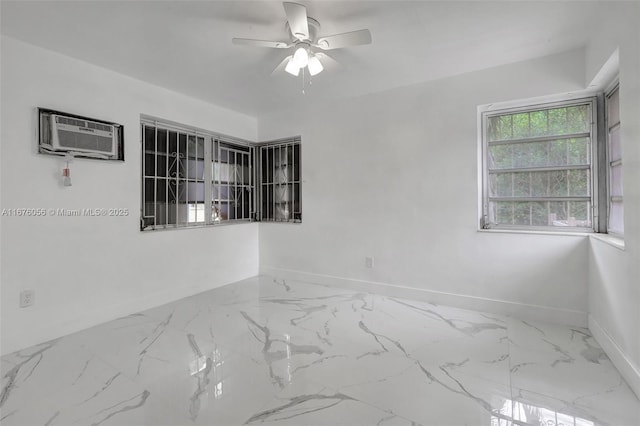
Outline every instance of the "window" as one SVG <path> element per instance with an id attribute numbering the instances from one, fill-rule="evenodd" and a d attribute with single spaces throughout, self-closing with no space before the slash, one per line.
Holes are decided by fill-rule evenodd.
<path id="1" fill-rule="evenodd" d="M 261 220 L 272 221 L 301 221 L 301 195 L 300 162 L 300 140 L 294 140 L 284 143 L 273 143 L 260 147 L 261 182 L 260 186 L 261 204 Z"/>
<path id="2" fill-rule="evenodd" d="M 593 167 L 593 145 L 595 130 L 595 98 L 542 105 L 535 107 L 484 112 L 482 116 L 483 138 L 483 228 L 580 230 L 592 230 L 594 222 Z"/>
<path id="3" fill-rule="evenodd" d="M 213 201 L 213 209 L 212 218 L 213 222 L 230 221 L 245 221 L 255 217 L 254 180 L 252 163 L 254 155 L 254 148 L 250 146 L 243 146 L 235 145 L 219 140 L 213 140 L 212 168 L 214 172 L 212 185 Z"/>
<path id="4" fill-rule="evenodd" d="M 205 211 L 209 210 L 205 192 L 205 170 L 206 166 L 205 155 L 211 154 L 205 150 L 211 146 L 211 139 L 195 132 L 168 128 L 156 123 L 142 123 L 143 148 L 142 169 L 143 180 L 142 191 L 142 208 L 141 229 L 152 229 L 164 227 L 169 225 L 182 226 L 207 223 Z"/>
<path id="5" fill-rule="evenodd" d="M 301 222 L 300 138 L 263 144 L 255 144 L 166 122 L 143 118 L 141 123 L 142 137 L 142 187 L 141 230 L 188 227 L 260 220 L 287 222 Z"/>
<path id="6" fill-rule="evenodd" d="M 608 92 L 605 97 L 607 140 L 608 172 L 608 213 L 607 218 L 608 232 L 621 235 L 624 231 L 623 201 L 622 162 L 622 156 L 620 134 L 619 95 L 618 85 Z"/>

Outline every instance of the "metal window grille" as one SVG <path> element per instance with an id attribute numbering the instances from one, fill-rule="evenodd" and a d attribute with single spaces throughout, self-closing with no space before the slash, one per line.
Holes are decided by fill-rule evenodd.
<path id="1" fill-rule="evenodd" d="M 301 152 L 300 139 L 296 138 L 292 140 L 272 142 L 259 146 L 260 182 L 260 220 L 264 221 L 285 222 L 301 222 L 302 218 L 301 181 Z"/>
<path id="2" fill-rule="evenodd" d="M 483 228 L 549 229 L 562 230 L 593 230 L 594 218 L 594 184 L 593 159 L 595 151 L 592 143 L 596 129 L 595 110 L 595 98 L 542 105 L 535 107 L 486 112 L 482 114 L 483 142 Z"/>
<path id="3" fill-rule="evenodd" d="M 228 221 L 248 221 L 254 217 L 254 181 L 252 161 L 254 154 L 254 147 L 249 146 L 243 147 L 232 145 L 216 139 L 213 143 L 213 157 L 212 161 L 213 177 L 212 182 L 213 204 L 213 220 L 221 222 Z"/>
<path id="4" fill-rule="evenodd" d="M 605 97 L 607 140 L 608 190 L 607 229 L 608 233 L 622 235 L 624 231 L 623 186 L 622 173 L 623 169 L 620 133 L 619 96 L 618 84 L 614 88 L 607 93 Z"/>
<path id="5" fill-rule="evenodd" d="M 171 226 L 184 226 L 205 223 L 205 204 L 206 204 L 204 179 L 205 155 L 205 136 L 192 132 L 166 128 L 155 124 L 142 123 L 143 150 L 142 163 L 143 184 L 142 189 L 142 212 L 141 229 L 153 229 Z"/>
<path id="6" fill-rule="evenodd" d="M 258 146 L 248 142 L 177 124 L 143 117 L 141 121 L 142 165 L 141 230 L 177 228 L 263 220 L 287 222 L 301 222 L 301 210 L 300 138 L 274 142 Z"/>

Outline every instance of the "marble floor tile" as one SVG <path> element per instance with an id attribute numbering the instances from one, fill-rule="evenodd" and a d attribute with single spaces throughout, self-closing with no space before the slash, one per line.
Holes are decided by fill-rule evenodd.
<path id="1" fill-rule="evenodd" d="M 15 364 L 2 372 L 2 387 L 0 423 L 4 426 L 17 425 L 34 425 L 109 424 L 114 425 L 131 423 L 138 424 L 144 423 L 144 411 L 138 409 L 148 402 L 150 394 L 146 389 L 132 382 L 119 371 L 103 362 L 93 354 L 79 346 L 62 338 L 14 353 L 4 358 Z M 3 363 L 3 367 L 10 365 Z"/>
<path id="2" fill-rule="evenodd" d="M 396 375 L 391 375 L 382 380 L 367 382 L 341 388 L 339 390 L 369 404 L 383 408 L 405 418 L 411 419 L 421 424 L 432 425 L 482 425 L 491 424 L 492 417 L 501 416 L 498 411 L 510 397 L 509 387 L 471 377 L 464 378 L 437 365 L 425 365 L 417 361 L 411 367 Z"/>
<path id="3" fill-rule="evenodd" d="M 167 379 L 161 378 L 147 386 L 151 393 L 157 396 L 145 409 L 157 413 L 163 413 L 152 425 L 242 425 L 252 413 L 259 412 L 266 403 L 274 397 L 280 388 L 274 385 L 266 369 L 243 354 L 233 354 L 227 357 L 219 356 L 214 353 L 202 366 L 200 371 L 194 371 L 187 377 L 174 377 L 170 380 L 171 386 L 167 386 Z"/>
<path id="4" fill-rule="evenodd" d="M 607 425 L 637 425 L 640 418 L 640 407 L 634 395 L 626 385 L 622 384 L 612 392 L 590 396 L 585 399 L 579 398 L 578 400 L 568 401 L 522 389 L 513 389 L 513 395 L 514 415 L 516 419 L 527 424 L 555 424 L 553 419 L 557 417 L 557 423 L 574 424 L 584 426 Z"/>
<path id="5" fill-rule="evenodd" d="M 586 329 L 561 327 L 548 324 L 511 320 L 509 329 L 510 341 L 510 368 L 511 382 L 514 387 L 527 390 L 554 397 L 564 401 L 572 401 L 578 398 L 607 393 L 621 386 L 621 379 L 615 368 L 604 352 Z"/>
<path id="6" fill-rule="evenodd" d="M 364 403 L 349 395 L 310 381 L 293 382 L 293 384 L 277 394 L 272 400 L 259 411 L 246 420 L 245 425 L 288 425 L 292 426 L 307 425 L 343 425 L 348 426 L 361 425 L 398 426 L 421 426 L 415 422 L 392 413 L 383 411 L 373 406 Z"/>
<path id="7" fill-rule="evenodd" d="M 586 426 L 640 426 L 640 403 L 587 329 L 513 319 L 497 315 L 265 276 L 260 276 L 218 288 L 1 357 L 2 393 L 0 397 L 0 422 L 3 426 L 108 425 L 126 426 L 241 425 L 379 425 Z"/>

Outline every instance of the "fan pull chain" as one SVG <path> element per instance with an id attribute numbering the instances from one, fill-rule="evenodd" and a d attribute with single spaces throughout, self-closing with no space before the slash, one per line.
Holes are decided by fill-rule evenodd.
<path id="1" fill-rule="evenodd" d="M 303 67 L 302 72 L 302 93 L 304 96 L 305 92 L 305 70 Z"/>

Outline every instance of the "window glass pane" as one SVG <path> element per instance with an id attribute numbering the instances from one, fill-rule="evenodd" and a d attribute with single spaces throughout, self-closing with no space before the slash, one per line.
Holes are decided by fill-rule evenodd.
<path id="1" fill-rule="evenodd" d="M 144 126 L 144 132 L 145 144 L 144 142 L 145 150 L 148 151 L 155 152 L 155 128 L 147 126 Z"/>
<path id="2" fill-rule="evenodd" d="M 591 203 L 586 201 L 571 201 L 567 203 L 569 209 L 568 211 L 569 221 L 575 221 L 575 226 L 591 227 L 590 215 L 591 217 Z"/>
<path id="3" fill-rule="evenodd" d="M 548 115 L 548 110 L 542 110 L 540 111 L 534 111 L 529 114 L 530 118 L 530 129 L 529 136 L 542 136 L 550 134 L 548 126 L 549 126 Z"/>
<path id="4" fill-rule="evenodd" d="M 144 216 L 154 216 L 154 201 L 155 195 L 154 190 L 155 186 L 153 178 L 144 178 Z"/>
<path id="5" fill-rule="evenodd" d="M 176 178 L 179 174 L 178 165 L 179 165 L 179 161 L 178 142 L 177 144 L 178 137 L 177 132 L 170 131 L 168 134 L 168 143 L 169 171 L 169 175 Z"/>
<path id="6" fill-rule="evenodd" d="M 555 197 L 586 196 L 590 195 L 590 169 L 574 169 L 572 170 L 517 172 L 491 173 L 489 183 L 490 197 Z"/>
<path id="7" fill-rule="evenodd" d="M 548 111 L 549 123 L 549 130 L 550 134 L 562 134 L 566 133 L 567 123 L 567 118 L 566 109 L 561 108 L 559 109 L 553 109 Z"/>
<path id="8" fill-rule="evenodd" d="M 166 154 L 167 152 L 167 139 L 168 135 L 166 130 L 162 129 L 157 129 L 157 151 L 160 153 Z"/>
<path id="9" fill-rule="evenodd" d="M 590 138 L 573 138 L 566 140 L 567 154 L 568 158 L 567 165 L 591 164 L 591 159 Z"/>
<path id="10" fill-rule="evenodd" d="M 568 196 L 591 196 L 591 173 L 589 169 L 584 169 L 580 170 L 567 170 L 568 178 Z"/>
<path id="11" fill-rule="evenodd" d="M 505 140 L 512 139 L 512 121 L 511 116 L 508 115 L 491 117 L 490 117 L 488 121 L 488 137 L 490 141 L 501 140 Z"/>
<path id="12" fill-rule="evenodd" d="M 623 201 L 612 201 L 610 204 L 608 231 L 621 234 L 624 230 L 623 211 Z"/>
<path id="13" fill-rule="evenodd" d="M 294 154 L 293 163 L 294 171 L 294 175 L 293 177 L 294 181 L 299 182 L 300 180 L 300 146 L 299 144 L 295 144 L 293 148 L 294 148 Z M 298 198 L 300 197 L 295 197 Z"/>
<path id="14" fill-rule="evenodd" d="M 166 192 L 167 186 L 167 180 L 165 179 L 156 179 L 156 201 L 165 203 L 167 199 L 167 190 Z"/>
<path id="15" fill-rule="evenodd" d="M 248 155 L 245 154 L 240 157 L 240 162 L 238 166 L 239 168 L 239 183 L 246 185 L 250 185 L 250 175 L 249 160 Z"/>
<path id="16" fill-rule="evenodd" d="M 185 180 L 180 180 L 178 187 L 178 202 L 185 204 L 189 204 L 193 203 L 204 202 L 204 182 L 189 182 Z"/>
<path id="17" fill-rule="evenodd" d="M 619 111 L 619 92 L 617 88 L 608 96 L 607 101 L 607 120 L 610 127 L 620 122 Z"/>
<path id="18" fill-rule="evenodd" d="M 530 138 L 535 137 L 589 132 L 591 127 L 591 108 L 589 104 L 557 108 L 490 117 L 487 123 L 487 136 L 489 141 Z"/>
<path id="19" fill-rule="evenodd" d="M 156 170 L 157 176 L 167 176 L 167 139 L 168 135 L 166 130 L 158 129 L 156 137 L 157 137 L 157 149 L 156 153 L 157 165 Z"/>
<path id="20" fill-rule="evenodd" d="M 525 138 L 531 136 L 530 126 L 529 113 L 521 113 L 512 115 L 513 139 Z"/>
<path id="21" fill-rule="evenodd" d="M 495 145 L 489 146 L 489 150 L 488 165 L 489 169 L 498 169 L 513 168 L 513 161 L 514 157 L 512 151 L 513 147 L 509 144 L 505 144 L 501 145 Z"/>
<path id="22" fill-rule="evenodd" d="M 184 168 L 186 175 L 189 179 L 193 179 L 202 180 L 204 177 L 204 160 L 199 160 L 192 159 L 188 160 L 184 160 Z"/>
<path id="23" fill-rule="evenodd" d="M 582 165 L 589 164 L 590 160 L 589 138 L 573 138 L 548 141 L 494 145 L 489 146 L 489 165 L 490 169 L 500 169 L 534 167 L 547 167 L 571 165 Z"/>
<path id="24" fill-rule="evenodd" d="M 197 204 L 188 204 L 188 222 L 193 223 L 204 222 L 205 205 L 202 202 Z"/>
<path id="25" fill-rule="evenodd" d="M 495 212 L 495 222 L 499 225 L 549 226 L 560 227 L 591 227 L 591 223 L 589 215 L 590 205 L 588 201 L 498 201 L 490 203 L 490 209 Z"/>
<path id="26" fill-rule="evenodd" d="M 609 161 L 613 161 L 620 160 L 622 157 L 621 147 L 620 140 L 620 128 L 616 127 L 610 131 L 609 136 L 609 157 L 610 155 Z"/>
<path id="27" fill-rule="evenodd" d="M 183 159 L 181 160 L 183 164 L 183 170 L 188 179 L 193 179 L 202 180 L 204 177 L 204 142 L 203 138 L 198 138 L 198 142 L 197 144 L 195 135 L 188 135 L 185 149 Z M 181 146 L 183 146 L 181 140 Z"/>
<path id="28" fill-rule="evenodd" d="M 567 109 L 567 133 L 571 133 L 588 132 L 590 128 L 591 121 L 590 110 L 587 106 L 577 106 L 568 108 Z"/>
<path id="29" fill-rule="evenodd" d="M 183 159 L 187 157 L 187 135 L 184 133 L 179 133 L 178 140 L 178 150 L 181 155 L 179 156 Z"/>
<path id="30" fill-rule="evenodd" d="M 623 196 L 623 183 L 622 168 L 622 164 L 610 167 L 610 196 Z"/>
<path id="31" fill-rule="evenodd" d="M 147 176 L 154 176 L 155 174 L 155 167 L 156 163 L 155 154 L 153 153 L 145 153 L 144 156 L 144 175 Z"/>

